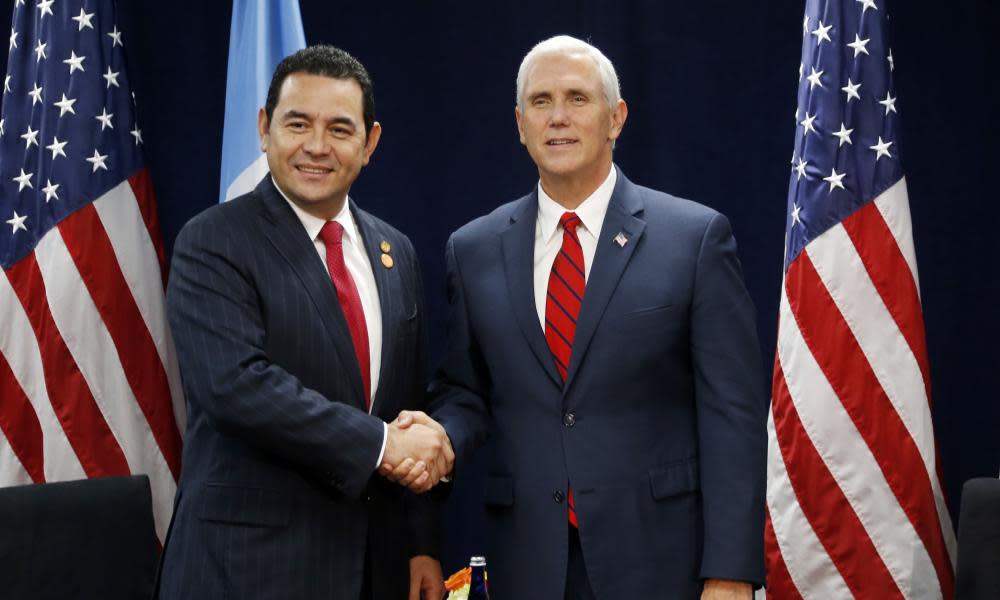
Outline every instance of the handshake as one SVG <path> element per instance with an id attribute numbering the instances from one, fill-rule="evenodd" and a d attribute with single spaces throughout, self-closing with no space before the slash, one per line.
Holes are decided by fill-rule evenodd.
<path id="1" fill-rule="evenodd" d="M 417 411 L 402 411 L 395 421 L 388 425 L 388 435 L 383 460 L 378 470 L 385 477 L 404 486 L 417 493 L 422 493 L 429 490 L 451 472 L 455 456 L 449 439 L 443 427 L 423 412 Z"/>

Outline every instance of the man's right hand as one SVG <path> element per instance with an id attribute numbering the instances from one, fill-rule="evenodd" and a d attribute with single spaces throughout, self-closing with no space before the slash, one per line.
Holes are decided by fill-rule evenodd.
<path id="1" fill-rule="evenodd" d="M 391 480 L 401 484 L 418 493 L 426 492 L 451 472 L 454 460 L 454 453 L 444 428 L 424 413 L 404 411 L 393 423 L 389 424 L 387 444 L 379 472 Z"/>

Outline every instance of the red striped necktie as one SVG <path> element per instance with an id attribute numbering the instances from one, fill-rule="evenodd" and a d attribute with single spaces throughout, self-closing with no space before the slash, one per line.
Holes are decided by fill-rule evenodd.
<path id="1" fill-rule="evenodd" d="M 565 383 L 569 367 L 577 321 L 586 287 L 585 266 L 582 248 L 576 230 L 582 223 L 579 217 L 573 212 L 566 212 L 560 218 L 563 234 L 562 244 L 553 264 L 548 282 L 545 313 L 545 337 L 560 376 Z M 572 489 L 568 489 L 568 520 L 574 527 L 578 526 Z"/>
<path id="2" fill-rule="evenodd" d="M 326 247 L 326 260 L 329 272 L 337 293 L 350 333 L 357 358 L 364 389 L 364 399 L 366 408 L 370 408 L 371 397 L 370 390 L 370 357 L 369 342 L 366 321 L 358 290 L 346 266 L 342 243 L 344 230 L 342 225 L 335 221 L 327 221 L 319 233 Z"/>

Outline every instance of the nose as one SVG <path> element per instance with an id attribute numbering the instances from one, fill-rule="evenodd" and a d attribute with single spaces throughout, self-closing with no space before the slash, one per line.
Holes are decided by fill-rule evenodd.
<path id="1" fill-rule="evenodd" d="M 303 150 L 310 155 L 321 155 L 329 153 L 330 149 L 330 145 L 327 139 L 327 133 L 322 127 L 312 128 L 312 130 L 303 144 Z"/>
<path id="2" fill-rule="evenodd" d="M 568 113 L 567 108 L 563 102 L 554 102 L 552 106 L 552 110 L 550 114 L 549 125 L 553 127 L 563 127 L 568 125 L 569 114 Z"/>

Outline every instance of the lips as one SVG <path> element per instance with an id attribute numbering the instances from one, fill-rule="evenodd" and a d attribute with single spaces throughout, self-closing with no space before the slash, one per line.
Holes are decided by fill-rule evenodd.
<path id="1" fill-rule="evenodd" d="M 295 168 L 299 171 L 306 174 L 311 175 L 324 175 L 333 172 L 333 169 L 326 167 L 315 166 L 305 165 L 297 165 Z"/>
<path id="2" fill-rule="evenodd" d="M 556 138 L 545 141 L 546 146 L 564 146 L 573 144 L 577 143 L 577 140 L 568 138 Z"/>

